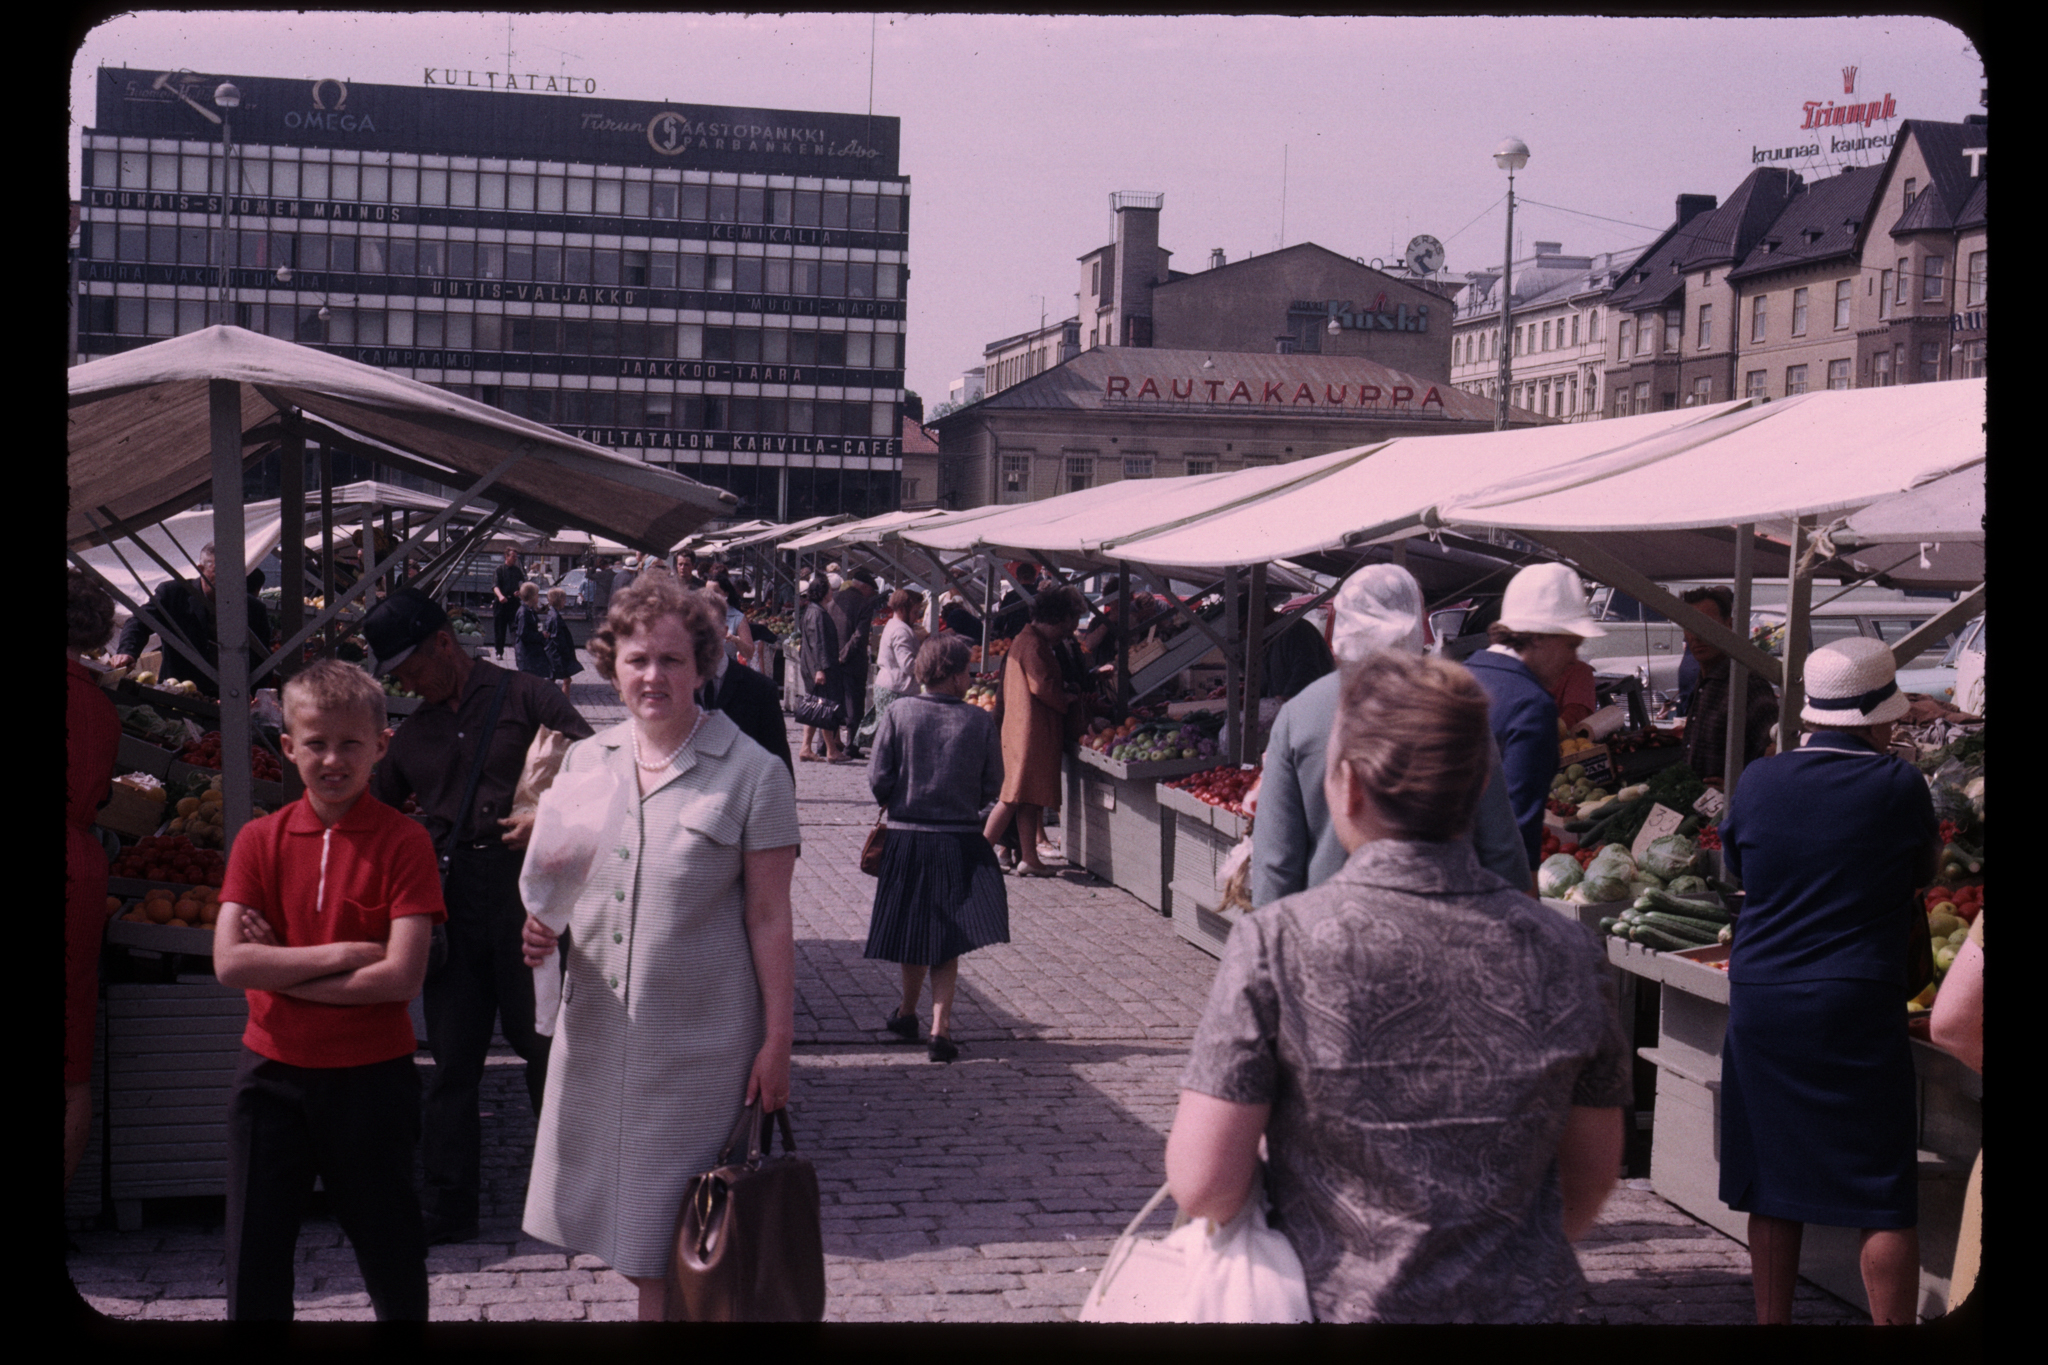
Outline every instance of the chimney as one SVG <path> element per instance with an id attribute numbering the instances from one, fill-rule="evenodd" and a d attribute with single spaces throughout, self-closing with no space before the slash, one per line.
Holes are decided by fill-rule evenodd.
<path id="1" fill-rule="evenodd" d="M 1215 269 L 1223 266 L 1226 262 L 1224 250 L 1220 248 L 1213 248 L 1210 256 L 1209 269 Z"/>
<path id="2" fill-rule="evenodd" d="M 1159 262 L 1158 229 L 1164 194 L 1126 191 L 1111 194 L 1110 203 L 1116 217 L 1115 312 L 1118 344 L 1150 347 L 1152 331 L 1152 287 L 1157 281 Z"/>
<path id="3" fill-rule="evenodd" d="M 1676 201 L 1676 225 L 1682 226 L 1692 218 L 1702 213 L 1711 211 L 1717 207 L 1718 200 L 1716 195 L 1680 194 Z"/>

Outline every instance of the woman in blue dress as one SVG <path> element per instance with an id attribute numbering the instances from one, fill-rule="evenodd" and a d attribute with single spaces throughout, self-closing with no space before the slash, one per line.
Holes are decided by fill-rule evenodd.
<path id="1" fill-rule="evenodd" d="M 1912 935 L 1925 933 L 1915 890 L 1931 879 L 1940 846 L 1931 796 L 1918 770 L 1887 752 L 1894 722 L 1907 711 L 1889 649 L 1876 639 L 1851 638 L 1815 651 L 1806 662 L 1805 744 L 1747 767 L 1721 827 L 1725 860 L 1747 890 L 1731 948 L 1729 1018 L 1722 1056 L 1720 1198 L 1748 1218 L 1757 1321 L 1789 1323 L 1805 1223 L 1862 1229 L 1861 1270 L 1874 1323 L 1914 1323 L 1918 1294 L 1916 1081 L 1905 1020 Z"/>

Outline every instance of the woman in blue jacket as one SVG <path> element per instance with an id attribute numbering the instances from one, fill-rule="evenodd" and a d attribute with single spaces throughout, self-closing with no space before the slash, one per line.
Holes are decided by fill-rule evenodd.
<path id="1" fill-rule="evenodd" d="M 1499 619 L 1489 629 L 1492 645 L 1465 661 L 1489 695 L 1491 728 L 1501 751 L 1510 804 L 1532 868 L 1540 861 L 1544 807 L 1559 764 L 1558 715 L 1551 691 L 1577 657 L 1580 641 L 1606 635 L 1593 620 L 1577 574 L 1561 562 L 1525 566 L 1508 584 Z"/>

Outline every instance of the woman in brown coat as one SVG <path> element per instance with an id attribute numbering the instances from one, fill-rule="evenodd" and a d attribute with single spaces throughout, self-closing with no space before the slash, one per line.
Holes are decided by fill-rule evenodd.
<path id="1" fill-rule="evenodd" d="M 1037 857 L 1045 808 L 1059 806 L 1065 712 L 1079 699 L 1065 681 L 1054 651 L 1054 642 L 1073 632 L 1086 608 L 1078 592 L 1067 586 L 1042 591 L 1031 604 L 1031 622 L 1013 641 L 1004 672 L 1002 746 L 1005 774 L 1000 800 L 991 813 L 984 832 L 992 844 L 999 841 L 1013 818 L 1017 821 L 1020 846 L 1017 876 L 1050 876 L 1053 871 Z"/>

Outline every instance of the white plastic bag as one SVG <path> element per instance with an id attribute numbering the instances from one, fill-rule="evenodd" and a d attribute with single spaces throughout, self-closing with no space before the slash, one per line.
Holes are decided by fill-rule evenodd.
<path id="1" fill-rule="evenodd" d="M 591 874 L 597 854 L 624 807 L 625 789 L 610 771 L 601 769 L 561 775 L 541 794 L 519 884 L 520 897 L 528 912 L 558 934 L 567 928 L 575 904 Z M 535 996 L 535 1028 L 544 1036 L 553 1036 L 561 1002 L 561 965 L 552 959 L 533 969 Z"/>
<path id="2" fill-rule="evenodd" d="M 1119 1239 L 1079 1315 L 1083 1322 L 1288 1323 L 1313 1321 L 1303 1268 L 1289 1240 L 1268 1224 L 1263 1179 L 1256 1181 L 1242 1209 L 1221 1227 L 1204 1218 L 1182 1224 L 1162 1240 L 1140 1238 L 1136 1230 L 1168 1194 L 1163 1186 Z"/>

